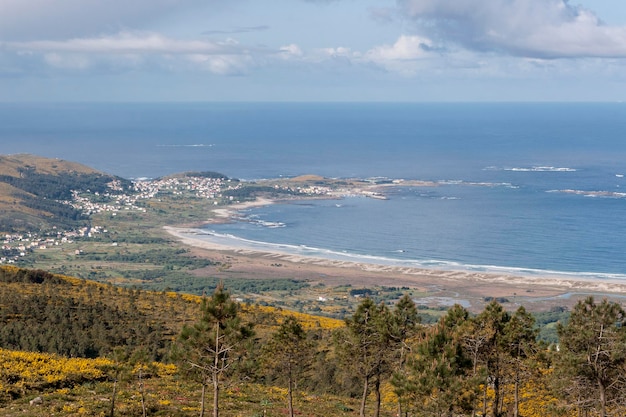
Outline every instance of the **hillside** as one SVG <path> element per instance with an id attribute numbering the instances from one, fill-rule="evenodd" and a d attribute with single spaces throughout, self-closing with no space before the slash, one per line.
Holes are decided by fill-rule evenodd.
<path id="1" fill-rule="evenodd" d="M 116 287 L 60 275 L 8 266 L 0 268 L 0 415 L 7 416 L 193 416 L 199 414 L 203 386 L 210 386 L 211 376 L 197 369 L 210 369 L 216 333 L 228 353 L 218 358 L 228 364 L 222 376 L 219 399 L 223 416 L 286 415 L 287 375 L 293 376 L 295 415 L 324 415 L 355 416 L 364 406 L 370 416 L 380 400 L 380 417 L 396 416 L 400 405 L 408 416 L 469 415 L 481 409 L 491 416 L 519 415 L 530 416 L 558 415 L 572 417 L 588 410 L 591 415 L 624 415 L 626 405 L 622 399 L 626 351 L 625 313 L 619 304 L 589 298 L 576 304 L 568 317 L 555 310 L 555 317 L 536 320 L 522 307 L 509 313 L 494 299 L 480 314 L 472 315 L 458 304 L 450 308 L 435 325 L 420 325 L 418 309 L 408 295 L 396 303 L 377 303 L 363 296 L 354 314 L 341 321 L 241 303 L 231 298 L 229 292 L 218 288 L 210 298 Z M 537 325 L 556 318 L 560 350 L 537 341 Z M 601 371 L 611 386 L 604 401 L 591 369 Z M 611 353 L 590 368 L 587 346 Z M 241 325 L 252 331 L 244 335 Z M 608 414 L 596 414 L 605 408 Z"/>
<path id="2" fill-rule="evenodd" d="M 182 328 L 199 320 L 201 297 L 173 293 L 144 291 L 112 286 L 42 271 L 3 266 L 0 270 L 0 414 L 36 416 L 59 415 L 108 415 L 114 380 L 119 379 L 116 415 L 140 415 L 139 390 L 143 388 L 149 415 L 186 416 L 197 415 L 200 386 L 184 376 L 170 360 L 170 351 Z M 247 412 L 258 415 L 267 409 L 280 414 L 283 408 L 284 390 L 274 385 L 274 378 L 261 369 L 259 361 L 263 344 L 286 316 L 295 316 L 306 331 L 316 338 L 321 347 L 330 342 L 330 331 L 344 325 L 341 321 L 278 310 L 268 307 L 241 305 L 240 313 L 245 321 L 254 324 L 254 341 L 247 348 L 250 363 L 241 368 L 224 396 L 226 416 Z M 310 390 L 316 383 L 322 390 L 304 395 L 299 401 L 317 415 L 349 415 L 348 411 L 356 407 L 355 400 L 327 393 L 316 377 L 302 387 Z M 27 402 L 37 397 L 43 398 L 43 403 L 32 407 Z M 325 366 L 323 353 L 315 366 L 320 369 Z"/>
<path id="3" fill-rule="evenodd" d="M 28 154 L 17 154 L 15 155 L 0 155 L 0 175 L 7 175 L 15 177 L 19 177 L 21 172 L 27 169 L 31 169 L 40 174 L 57 175 L 63 172 L 72 172 L 80 174 L 99 174 L 99 172 L 87 166 L 74 162 L 51 158 L 46 158 Z"/>
<path id="4" fill-rule="evenodd" d="M 0 266 L 0 348 L 53 353 L 65 356 L 93 358 L 110 355 L 116 348 L 122 347 L 129 353 L 142 348 L 151 360 L 163 360 L 167 357 L 171 343 L 185 325 L 198 320 L 201 297 L 170 292 L 141 291 L 137 289 L 118 287 L 51 273 L 41 270 L 24 269 L 11 266 Z M 281 310 L 260 306 L 246 306 L 242 313 L 257 325 L 262 334 L 275 325 L 283 314 Z M 288 314 L 295 315 L 306 328 L 335 328 L 341 325 L 342 321 L 293 312 Z"/>
<path id="5" fill-rule="evenodd" d="M 71 229 L 88 224 L 88 218 L 75 208 L 62 202 L 72 199 L 72 191 L 82 192 L 88 190 L 95 192 L 106 192 L 111 181 L 122 181 L 121 179 L 102 173 L 80 164 L 56 159 L 52 159 L 23 154 L 18 155 L 0 156 L 0 233 L 43 231 L 55 228 Z"/>

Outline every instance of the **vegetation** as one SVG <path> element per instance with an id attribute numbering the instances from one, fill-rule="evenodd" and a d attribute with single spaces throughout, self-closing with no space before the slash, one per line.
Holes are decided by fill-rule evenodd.
<path id="1" fill-rule="evenodd" d="M 62 161 L 50 160 L 23 155 L 8 157 L 0 157 L 0 182 L 3 191 L 0 195 L 0 230 L 8 232 L 50 230 L 54 227 L 70 229 L 88 224 L 88 218 L 81 211 L 61 202 L 61 200 L 71 200 L 73 191 L 82 192 L 104 193 L 109 191 L 109 183 L 116 180 L 122 187 L 129 188 L 130 182 L 116 177 L 100 173 L 83 166 Z"/>
<path id="2" fill-rule="evenodd" d="M 295 417 L 293 398 L 294 390 L 298 385 L 298 381 L 309 371 L 310 365 L 313 359 L 313 352 L 314 344 L 308 339 L 306 331 L 299 321 L 293 316 L 288 316 L 279 327 L 271 336 L 267 344 L 264 345 L 262 359 L 267 370 L 279 380 L 287 385 L 287 399 L 288 413 L 289 417 Z"/>
<path id="3" fill-rule="evenodd" d="M 184 176 L 187 177 L 210 178 L 217 179 L 223 179 L 225 180 L 229 178 L 225 175 L 217 172 L 211 171 L 190 171 L 192 172 L 188 172 L 184 173 Z"/>
<path id="4" fill-rule="evenodd" d="M 558 357 L 558 375 L 569 383 L 563 390 L 570 402 L 583 410 L 594 410 L 601 417 L 609 416 L 609 409 L 626 405 L 623 392 L 626 387 L 626 376 L 624 371 L 626 363 L 626 330 L 624 326 L 626 319 L 625 313 L 621 306 L 604 300 L 597 305 L 591 296 L 578 303 L 572 312 L 568 326 L 559 326 L 559 333 L 561 353 Z"/>
<path id="5" fill-rule="evenodd" d="M 374 387 L 376 398 L 376 415 L 379 415 L 380 393 L 380 388 L 386 365 L 387 341 L 386 330 L 388 310 L 384 304 L 376 305 L 371 299 L 366 298 L 359 305 L 354 315 L 346 321 L 346 329 L 336 332 L 336 345 L 341 362 L 349 367 L 352 372 L 360 379 L 363 387 L 359 415 L 365 417 L 366 402 L 370 387 Z"/>
<path id="6" fill-rule="evenodd" d="M 558 326 L 559 350 L 538 342 L 535 320 L 522 308 L 510 313 L 494 300 L 475 317 L 458 305 L 449 309 L 434 325 L 419 324 L 418 310 L 409 297 L 403 297 L 391 307 L 364 297 L 343 324 L 336 320 L 237 303 L 221 285 L 209 298 L 120 288 L 33 270 L 4 267 L 0 269 L 2 331 L 25 321 L 36 328 L 31 335 L 27 325 L 21 328 L 26 341 L 45 331 L 35 323 L 44 321 L 52 330 L 45 334 L 53 339 L 56 332 L 78 347 L 92 336 L 82 328 L 98 328 L 96 341 L 106 341 L 98 350 L 66 350 L 50 356 L 62 343 L 40 343 L 8 350 L 4 340 L 0 349 L 0 414 L 11 416 L 27 402 L 42 397 L 19 415 L 190 416 L 203 413 L 202 386 L 214 388 L 214 415 L 304 415 L 429 416 L 481 415 L 493 417 L 510 416 L 611 416 L 623 415 L 626 409 L 621 397 L 626 379 L 624 313 L 620 306 L 604 300 L 598 303 L 589 298 L 576 304 L 569 321 Z M 99 312 L 103 327 L 89 309 Z M 120 332 L 124 337 L 111 337 Z"/>
<path id="7" fill-rule="evenodd" d="M 89 191 L 96 193 L 104 193 L 108 191 L 108 184 L 117 178 L 112 176 L 96 173 L 87 174 L 83 173 L 67 172 L 60 172 L 55 175 L 42 173 L 38 173 L 34 167 L 27 167 L 18 169 L 20 176 L 0 175 L 0 181 L 8 184 L 27 193 L 37 196 L 41 199 L 56 200 L 70 200 L 72 197 L 72 191 L 84 192 Z M 125 185 L 128 187 L 130 183 L 124 180 Z"/>
<path id="8" fill-rule="evenodd" d="M 39 270 L 27 270 L 3 266 L 0 270 L 0 320 L 0 346 L 9 349 L 53 353 L 70 357 L 98 358 L 111 354 L 116 347 L 122 347 L 129 353 L 142 349 L 150 360 L 163 360 L 169 349 L 168 335 L 172 330 L 164 320 L 148 316 L 138 292 L 131 290 L 121 291 L 113 286 L 89 285 L 74 286 L 70 280 Z"/>
<path id="9" fill-rule="evenodd" d="M 221 284 L 216 289 L 211 299 L 203 299 L 201 310 L 202 314 L 201 320 L 192 326 L 185 326 L 180 335 L 175 356 L 188 374 L 199 382 L 202 388 L 201 406 L 200 417 L 204 417 L 205 399 L 205 389 L 210 385 L 213 389 L 213 417 L 219 417 L 219 398 L 220 390 L 228 377 L 236 370 L 234 365 L 241 361 L 241 357 L 247 353 L 242 347 L 244 341 L 252 336 L 251 323 L 242 324 L 238 315 L 239 305 L 230 299 L 230 295 Z"/>
<path id="10" fill-rule="evenodd" d="M 462 414 L 468 415 L 474 402 L 478 385 L 470 372 L 472 368 L 468 352 L 464 351 L 461 341 L 455 334 L 468 317 L 468 312 L 455 305 L 436 325 L 426 329 L 421 339 L 414 345 L 414 353 L 410 354 L 406 371 L 395 376 L 393 384 L 405 411 L 405 415 L 414 415 L 422 410 L 428 416 Z"/>

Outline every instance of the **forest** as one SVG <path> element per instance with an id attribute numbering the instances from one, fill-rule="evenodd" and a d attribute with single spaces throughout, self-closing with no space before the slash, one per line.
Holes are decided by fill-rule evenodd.
<path id="1" fill-rule="evenodd" d="M 71 190 L 84 191 L 89 190 L 92 192 L 105 193 L 108 189 L 107 184 L 115 179 L 121 182 L 127 190 L 131 185 L 130 181 L 108 175 L 97 173 L 58 172 L 57 174 L 38 173 L 34 168 L 23 167 L 19 169 L 20 173 L 19 177 L 8 175 L 0 175 L 0 182 L 5 182 L 23 191 L 37 196 L 41 198 L 53 200 L 70 200 L 72 197 Z"/>
<path id="2" fill-rule="evenodd" d="M 0 406 L 38 395 L 55 397 L 51 392 L 105 384 L 109 387 L 107 407 L 97 404 L 90 415 L 205 415 L 212 409 L 214 416 L 265 415 L 272 409 L 279 415 L 323 415 L 320 407 L 332 405 L 339 415 L 380 416 L 622 416 L 626 410 L 626 334 L 624 310 L 618 304 L 589 297 L 578 302 L 565 320 L 557 325 L 558 343 L 539 342 L 536 318 L 522 307 L 508 312 L 494 299 L 479 314 L 471 314 L 459 305 L 452 306 L 435 324 L 422 324 L 416 304 L 406 295 L 394 301 L 376 302 L 364 295 L 355 299 L 358 305 L 352 315 L 341 321 L 237 302 L 223 284 L 218 284 L 213 295 L 201 297 L 123 288 L 52 274 L 45 271 L 0 267 L 0 361 L 6 364 L 0 376 Z M 139 404 L 137 395 L 124 396 L 137 374 L 145 386 L 167 380 L 186 388 L 184 398 L 194 397 L 194 407 L 175 406 L 180 395 L 161 387 L 160 402 L 141 391 L 141 408 L 129 408 L 123 404 Z M 83 363 L 66 378 L 42 371 L 63 358 L 93 360 L 93 369 Z M 25 351 L 56 354 L 53 358 L 35 360 L 42 368 L 39 378 L 13 367 L 28 360 L 16 354 Z M 281 408 L 241 393 L 251 389 L 270 390 L 280 398 Z M 69 361 L 52 373 L 71 366 Z M 241 414 L 245 408 L 259 411 Z"/>
<path id="3" fill-rule="evenodd" d="M 7 184 L 14 188 L 12 195 L 3 197 L 12 200 L 14 205 L 9 212 L 0 215 L 0 228 L 5 231 L 35 231 L 43 228 L 55 226 L 60 228 L 71 229 L 88 224 L 89 218 L 80 211 L 67 204 L 63 204 L 60 200 L 72 200 L 72 190 L 83 192 L 88 190 L 94 193 L 105 193 L 108 189 L 107 184 L 114 180 L 119 181 L 120 185 L 128 189 L 132 184 L 128 181 L 120 178 L 98 173 L 83 173 L 68 171 L 64 171 L 52 174 L 38 172 L 33 166 L 23 166 L 18 168 L 19 175 L 0 175 L 0 184 Z M 19 213 L 24 207 L 32 214 L 28 216 Z M 54 224 L 47 225 L 53 218 Z"/>

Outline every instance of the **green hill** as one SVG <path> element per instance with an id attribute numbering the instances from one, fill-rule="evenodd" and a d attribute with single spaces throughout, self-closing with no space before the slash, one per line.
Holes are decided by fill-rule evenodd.
<path id="1" fill-rule="evenodd" d="M 72 199 L 72 191 L 82 192 L 88 190 L 95 192 L 106 192 L 111 182 L 117 180 L 127 185 L 127 182 L 119 178 L 102 173 L 80 164 L 56 159 L 44 158 L 31 155 L 21 154 L 17 155 L 0 156 L 0 232 L 15 232 L 49 230 L 55 227 L 66 229 L 70 229 L 88 224 L 88 219 L 78 210 L 62 202 Z"/>
<path id="2" fill-rule="evenodd" d="M 0 414 L 33 416 L 56 415 L 109 415 L 113 387 L 117 382 L 116 416 L 141 415 L 139 389 L 143 389 L 149 415 L 176 416 L 197 415 L 201 386 L 186 378 L 176 366 L 169 363 L 171 347 L 185 325 L 196 323 L 201 317 L 200 304 L 202 297 L 166 292 L 156 292 L 118 287 L 32 269 L 0 266 Z M 342 321 L 288 312 L 268 307 L 240 305 L 242 318 L 247 322 L 253 323 L 255 336 L 248 348 L 247 363 L 237 365 L 240 372 L 224 395 L 224 416 L 261 415 L 266 411 L 282 415 L 284 408 L 284 389 L 275 385 L 276 376 L 263 370 L 259 356 L 263 346 L 285 316 L 294 315 L 320 347 L 319 357 L 312 365 L 318 374 L 300 387 L 310 393 L 298 395 L 298 408 L 303 407 L 314 415 L 349 415 L 356 406 L 356 400 L 330 394 L 338 388 L 321 383 L 323 378 L 332 377 L 325 346 L 331 343 L 331 330 L 343 325 Z M 37 397 L 43 398 L 43 402 L 34 407 L 27 402 Z"/>
<path id="3" fill-rule="evenodd" d="M 197 302 L 187 297 L 160 292 L 144 292 L 116 287 L 49 273 L 41 270 L 31 270 L 4 266 L 0 268 L 0 347 L 7 349 L 53 353 L 70 357 L 94 358 L 109 355 L 117 348 L 122 347 L 129 353 L 142 348 L 151 360 L 162 360 L 167 354 L 171 340 L 178 333 L 185 322 L 190 320 L 197 311 Z"/>

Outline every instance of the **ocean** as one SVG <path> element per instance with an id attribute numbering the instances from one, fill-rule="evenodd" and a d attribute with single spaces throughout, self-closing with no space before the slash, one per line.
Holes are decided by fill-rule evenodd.
<path id="1" fill-rule="evenodd" d="M 212 170 L 245 180 L 315 174 L 337 178 L 351 177 L 437 181 L 438 187 L 395 187 L 387 189 L 387 201 L 354 196 L 338 200 L 299 201 L 246 210 L 235 223 L 208 226 L 211 231 L 262 246 L 274 244 L 301 254 L 413 266 L 480 271 L 505 271 L 523 274 L 564 274 L 626 280 L 626 103 L 457 103 L 453 104 L 359 103 L 174 103 L 152 104 L 0 104 L 0 154 L 28 153 L 80 162 L 100 170 L 127 178 L 151 178 L 184 171 Z"/>

